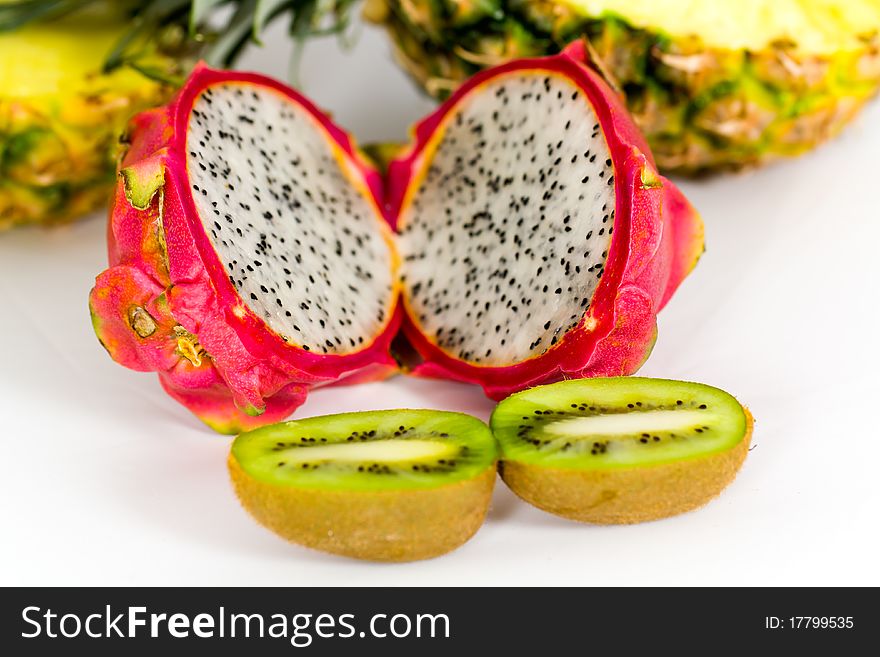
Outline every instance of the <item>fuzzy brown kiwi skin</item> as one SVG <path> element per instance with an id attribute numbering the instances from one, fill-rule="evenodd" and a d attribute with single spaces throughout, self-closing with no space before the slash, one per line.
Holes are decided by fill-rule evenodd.
<path id="1" fill-rule="evenodd" d="M 289 541 L 321 551 L 370 561 L 401 562 L 433 558 L 454 550 L 471 538 L 482 525 L 489 507 L 496 476 L 496 465 L 492 464 L 474 478 L 434 488 L 393 491 L 338 491 L 289 487 L 261 482 L 246 473 L 231 453 L 227 463 L 235 491 L 243 507 L 261 524 Z"/>
<path id="2" fill-rule="evenodd" d="M 753 428 L 753 417 L 745 407 L 746 431 L 742 440 L 733 449 L 703 457 L 660 465 L 619 469 L 586 471 L 543 467 L 508 461 L 499 462 L 499 472 L 506 485 L 523 500 L 547 512 L 573 520 L 594 524 L 631 524 L 661 519 L 696 509 L 708 503 L 733 481 L 748 452 Z"/>

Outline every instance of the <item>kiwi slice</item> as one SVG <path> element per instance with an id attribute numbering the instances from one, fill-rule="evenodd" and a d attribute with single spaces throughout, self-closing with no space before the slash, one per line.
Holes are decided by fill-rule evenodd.
<path id="1" fill-rule="evenodd" d="M 633 377 L 572 380 L 533 388 L 513 395 L 497 405 L 490 423 L 501 450 L 500 474 L 507 485 L 524 500 L 551 513 L 575 520 L 600 524 L 634 523 L 662 518 L 698 508 L 720 493 L 734 478 L 746 456 L 752 430 L 752 415 L 733 397 L 720 389 L 696 383 Z"/>
<path id="2" fill-rule="evenodd" d="M 495 481 L 497 447 L 487 425 L 465 414 L 427 410 L 393 410 L 330 415 L 280 423 L 241 434 L 233 443 L 228 463 L 234 487 L 243 506 L 262 524 L 290 541 L 327 552 L 376 561 L 408 561 L 433 557 L 451 551 L 466 542 L 484 522 Z"/>

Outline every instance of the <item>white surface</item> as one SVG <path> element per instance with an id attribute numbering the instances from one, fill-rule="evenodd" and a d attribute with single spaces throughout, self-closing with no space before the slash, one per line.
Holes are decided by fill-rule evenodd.
<path id="1" fill-rule="evenodd" d="M 225 460 L 229 439 L 210 432 L 162 392 L 154 375 L 131 372 L 113 363 L 97 343 L 88 320 L 86 297 L 96 274 L 105 267 L 103 218 L 48 232 L 28 230 L 0 236 L 0 293 L 3 303 L 0 349 L 0 410 L 4 419 L 0 585 L 76 584 L 413 585 L 880 584 L 878 375 L 877 343 L 880 224 L 876 156 L 880 149 L 880 104 L 874 103 L 840 139 L 803 158 L 751 173 L 682 185 L 706 220 L 708 253 L 660 318 L 660 337 L 643 375 L 699 380 L 728 389 L 750 406 L 757 420 L 754 448 L 736 482 L 716 501 L 698 512 L 638 527 L 594 528 L 560 520 L 521 503 L 499 483 L 486 526 L 463 548 L 438 560 L 404 565 L 379 565 L 349 561 L 290 546 L 252 522 L 238 506 L 227 480 Z M 368 29 L 352 53 L 341 54 L 332 40 L 306 49 L 304 87 L 362 140 L 403 138 L 405 127 L 430 108 L 390 62 L 384 37 Z M 398 378 L 390 382 L 315 393 L 297 416 L 361 409 L 409 406 L 461 410 L 487 419 L 492 406 L 475 387 Z M 284 76 L 287 51 L 281 46 L 252 54 L 247 64 Z"/>

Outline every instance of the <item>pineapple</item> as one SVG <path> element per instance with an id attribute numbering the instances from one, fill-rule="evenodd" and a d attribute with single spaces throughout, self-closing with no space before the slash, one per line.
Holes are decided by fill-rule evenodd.
<path id="1" fill-rule="evenodd" d="M 368 0 L 364 12 L 367 19 L 385 25 L 395 43 L 399 61 L 429 94 L 442 98 L 475 70 L 512 58 L 556 52 L 573 39 L 586 37 L 607 76 L 622 90 L 632 113 L 651 144 L 659 165 L 668 171 L 690 174 L 755 165 L 778 157 L 800 154 L 837 133 L 877 90 L 880 80 L 880 0 Z"/>
<path id="2" fill-rule="evenodd" d="M 0 33 L 0 231 L 19 224 L 59 222 L 95 209 L 106 202 L 113 183 L 117 137 L 132 112 L 163 102 L 175 87 L 126 66 L 104 74 L 104 58 L 128 28 L 129 16 L 108 2 L 71 13 L 54 20 L 32 23 L 10 32 Z M 180 64 L 172 55 L 179 41 L 172 32 L 144 52 L 139 65 L 170 79 L 181 73 Z"/>
<path id="3" fill-rule="evenodd" d="M 17 225 L 65 222 L 106 204 L 114 182 L 118 139 L 132 113 L 166 102 L 199 56 L 213 66 L 230 66 L 247 42 L 255 39 L 270 20 L 288 15 L 293 37 L 344 29 L 353 0 L 208 0 L 196 3 L 183 0 L 0 0 L 0 231 Z"/>

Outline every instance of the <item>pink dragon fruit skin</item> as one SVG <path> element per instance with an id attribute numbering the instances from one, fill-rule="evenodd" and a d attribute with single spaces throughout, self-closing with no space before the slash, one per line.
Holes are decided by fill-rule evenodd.
<path id="1" fill-rule="evenodd" d="M 304 401 L 308 389 L 352 377 L 357 381 L 389 375 L 397 367 L 388 349 L 402 317 L 398 308 L 391 313 L 383 330 L 361 349 L 347 354 L 314 354 L 287 343 L 244 304 L 229 279 L 199 219 L 189 189 L 184 151 L 187 120 L 196 97 L 211 84 L 233 82 L 273 89 L 308 111 L 349 163 L 349 170 L 362 178 L 356 182 L 372 196 L 376 207 L 381 207 L 382 181 L 379 174 L 365 165 L 348 136 L 338 129 L 310 102 L 286 86 L 260 75 L 214 71 L 200 65 L 168 106 L 140 114 L 132 120 L 128 132 L 130 143 L 122 163 L 108 230 L 109 269 L 98 276 L 89 299 L 94 328 L 101 342 L 115 360 L 132 369 L 157 372 L 166 391 L 218 432 L 232 433 L 284 419 Z"/>
<path id="2" fill-rule="evenodd" d="M 656 316 L 686 275 L 692 270 L 703 250 L 703 224 L 698 214 L 672 183 L 658 174 L 650 150 L 617 95 L 590 66 L 585 44 L 576 41 L 558 56 L 519 60 L 479 73 L 457 90 L 437 111 L 414 127 L 414 146 L 390 164 L 387 187 L 389 214 L 396 222 L 406 214 L 408 200 L 422 162 L 430 159 L 429 147 L 445 117 L 473 92 L 495 78 L 515 71 L 548 71 L 566 76 L 584 92 L 595 109 L 613 160 L 617 204 L 613 238 L 604 274 L 586 314 L 578 326 L 544 354 L 507 366 L 482 366 L 450 355 L 427 337 L 408 311 L 402 330 L 424 361 L 413 370 L 414 375 L 458 380 L 481 385 L 489 397 L 498 400 L 527 387 L 569 378 L 634 374 L 648 357 L 656 338 Z"/>

